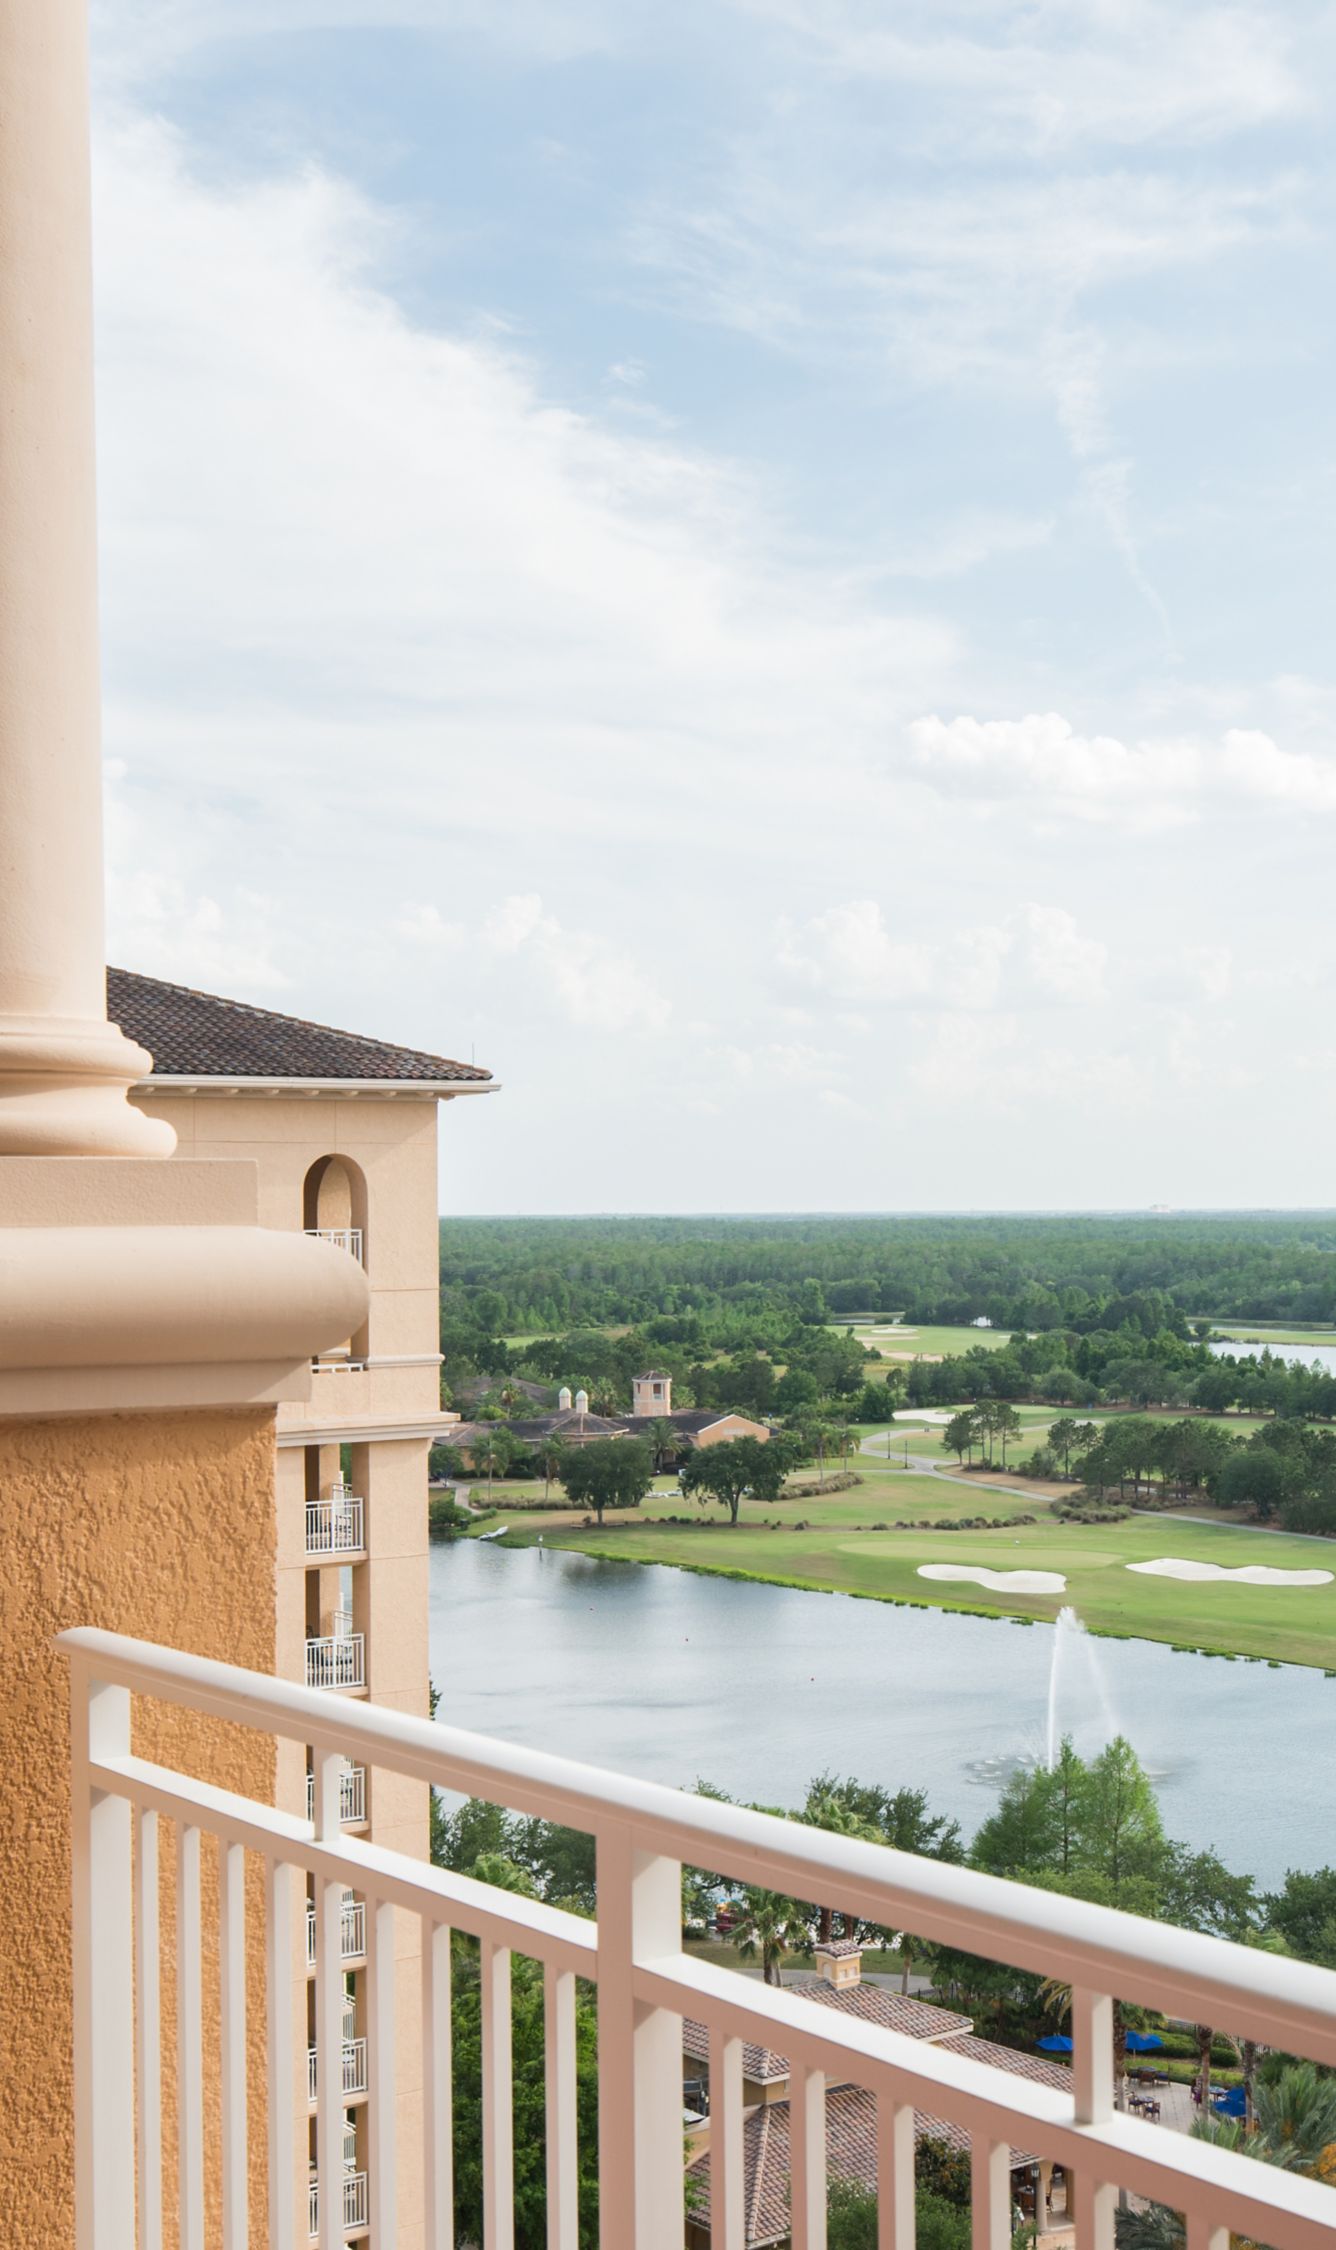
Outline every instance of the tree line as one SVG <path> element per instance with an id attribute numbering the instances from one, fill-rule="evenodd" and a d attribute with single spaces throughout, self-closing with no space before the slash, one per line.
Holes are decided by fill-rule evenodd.
<path id="1" fill-rule="evenodd" d="M 1336 1215 L 1329 1213 L 965 1217 L 946 1215 L 446 1219 L 440 1226 L 442 1317 L 489 1336 L 665 1321 L 704 1322 L 715 1339 L 749 1340 L 766 1321 L 821 1323 L 831 1315 L 902 1316 L 913 1322 L 957 1325 L 984 1316 L 1000 1327 L 1025 1330 L 1115 1328 L 1157 1298 L 1172 1316 L 1317 1322 L 1336 1321 Z"/>

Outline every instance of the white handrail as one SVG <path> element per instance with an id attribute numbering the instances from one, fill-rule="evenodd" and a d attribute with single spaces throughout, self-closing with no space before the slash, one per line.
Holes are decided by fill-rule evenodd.
<path id="1" fill-rule="evenodd" d="M 600 2203 L 611 2241 L 646 2250 L 681 2250 L 681 2015 L 705 2022 L 721 2055 L 740 2037 L 774 2048 L 791 2058 L 795 2205 L 816 2215 L 821 2195 L 826 2085 L 853 2084 L 874 2094 L 885 2148 L 901 2146 L 907 2110 L 946 2120 L 969 2133 L 976 2153 L 976 2238 L 981 2250 L 1009 2235 L 1008 2149 L 1033 2150 L 1075 2175 L 1080 2250 L 1108 2250 L 1118 2186 L 1188 2213 L 1193 2241 L 1223 2227 L 1286 2250 L 1329 2250 L 1336 2198 L 1327 2186 L 1113 2110 L 1110 1996 L 1146 2002 L 1324 2062 L 1336 2062 L 1336 1974 L 1127 1915 L 635 1780 L 118 1636 L 82 1629 L 60 1637 L 73 1662 L 77 1741 L 88 1740 L 76 1778 L 76 1821 L 85 1802 L 138 1808 L 299 1869 L 319 1886 L 348 1885 L 375 1911 L 402 1908 L 419 1917 L 430 1972 L 423 1997 L 436 2008 L 437 1934 L 453 1926 L 482 1944 L 484 2040 L 484 2171 L 494 2212 L 508 2202 L 510 2132 L 505 1958 L 514 1951 L 543 1962 L 556 1982 L 575 1974 L 599 1985 Z M 1041 1972 L 1072 1984 L 1073 2069 L 1070 2092 L 939 2044 L 915 2040 L 682 1954 L 679 1869 L 682 1861 Z M 310 1824 L 131 1755 L 128 1694 L 137 1692 L 312 1745 L 317 1758 L 347 1756 L 593 1832 L 598 1854 L 598 1924 L 340 1833 L 313 1835 Z M 99 2051 L 115 2068 L 131 2012 L 104 2020 Z M 375 2085 L 390 2086 L 394 2058 L 369 2017 Z M 129 1856 L 129 1827 L 101 1833 L 101 1851 Z M 574 2117 L 559 2070 L 550 2115 Z M 898 2196 L 894 2250 L 912 2250 L 912 2201 L 907 2240 Z M 569 2177 L 569 2149 L 556 2151 L 549 2178 Z M 722 2114 L 719 2144 L 737 2145 Z M 384 2210 L 372 2165 L 372 2208 Z"/>

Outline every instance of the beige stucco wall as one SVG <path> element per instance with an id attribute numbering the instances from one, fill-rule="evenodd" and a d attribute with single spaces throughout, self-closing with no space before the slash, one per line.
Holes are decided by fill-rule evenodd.
<path id="1" fill-rule="evenodd" d="M 177 1161 L 247 1158 L 258 1167 L 258 1223 L 285 1232 L 309 1225 L 362 1227 L 370 1305 L 365 1324 L 347 1343 L 366 1370 L 314 1375 L 309 1400 L 284 1402 L 279 1409 L 274 1667 L 280 1676 L 301 1680 L 307 1629 L 327 1631 L 341 1596 L 339 1563 L 316 1569 L 304 1553 L 308 1453 L 316 1460 L 315 1489 L 323 1497 L 339 1472 L 341 1442 L 351 1447 L 349 1482 L 364 1503 L 365 1558 L 350 1566 L 354 1629 L 366 1634 L 368 1696 L 389 1708 L 425 1715 L 428 1707 L 427 1436 L 420 1433 L 439 1413 L 437 1190 L 437 1101 L 410 1097 L 204 1094 L 166 1090 L 134 1096 L 145 1112 L 169 1122 L 177 1134 Z M 401 2177 L 409 2182 L 420 2175 L 422 2139 L 421 1969 L 419 1925 L 402 1913 L 396 1917 L 396 2120 Z M 429 1848 L 428 1792 L 423 1785 L 381 1771 L 368 1774 L 368 1829 L 376 1843 L 425 1859 Z M 299 1745 L 279 1744 L 275 1802 L 291 1812 L 305 1812 L 305 1760 Z M 397 2250 L 415 2250 L 422 2233 L 416 2197 L 405 2195 Z M 318 1209 L 311 1208 L 307 1182 L 326 1159 L 334 1159 L 320 1179 Z M 298 1969 L 298 2018 L 306 2008 L 305 1957 Z M 419 1434 L 370 1437 L 407 1421 Z M 352 2104 L 361 2132 L 366 2111 Z"/>
<path id="2" fill-rule="evenodd" d="M 305 1225 L 304 1190 L 311 1169 L 330 1156 L 342 1160 L 354 1179 L 352 1223 L 363 1225 L 371 1303 L 364 1331 L 348 1339 L 354 1356 L 368 1360 L 366 1372 L 320 1376 L 307 1411 L 284 1409 L 283 1426 L 335 1416 L 342 1422 L 378 1423 L 436 1411 L 438 1404 L 437 1104 L 434 1098 L 208 1095 L 141 1091 L 134 1096 L 137 1107 L 175 1127 L 178 1157 L 249 1159 L 259 1167 L 259 1225 L 290 1232 Z M 330 1227 L 349 1223 L 339 1185 L 333 1181 L 317 1222 Z"/>
<path id="3" fill-rule="evenodd" d="M 6 2239 L 28 2250 L 64 2250 L 73 2238 L 68 1684 L 52 1638 L 64 1627 L 92 1623 L 263 1670 L 272 1670 L 274 1653 L 274 1414 L 262 1409 L 0 1421 L 0 1618 L 0 1946 L 5 1964 L 5 2000 L 0 2012 L 0 2081 L 6 2094 Z M 272 1795 L 273 1749 L 268 1738 L 165 1709 L 147 1714 L 134 1747 L 263 1800 Z M 253 2222 L 263 2239 L 263 1948 L 251 1947 L 248 2003 L 253 2119 Z M 171 1851 L 164 1851 L 164 1925 L 170 1940 Z M 206 2009 L 215 2006 L 217 1983 L 205 1960 Z M 206 1846 L 206 1916 L 214 1855 Z M 164 2058 L 165 2087 L 173 2083 L 170 2047 Z M 252 1928 L 258 1937 L 258 1898 L 252 1893 Z M 164 1998 L 170 2039 L 171 1975 Z"/>

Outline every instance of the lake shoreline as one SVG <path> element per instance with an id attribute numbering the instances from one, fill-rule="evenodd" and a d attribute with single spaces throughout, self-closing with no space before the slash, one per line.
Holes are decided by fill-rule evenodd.
<path id="1" fill-rule="evenodd" d="M 1336 1679 L 1336 1629 L 1327 1647 L 1285 1633 L 1282 1645 L 1260 1646 L 1246 1627 L 1209 1636 L 1186 1622 L 1149 1614 L 1124 1623 L 1111 1623 L 1083 1611 L 1078 1594 L 1066 1588 L 1060 1596 L 997 1598 L 975 1602 L 956 1594 L 946 1599 L 932 1589 L 941 1582 L 915 1579 L 912 1592 L 903 1586 L 847 1583 L 832 1575 L 752 1566 L 731 1560 L 681 1552 L 644 1553 L 643 1541 L 662 1536 L 655 1525 L 640 1523 L 599 1530 L 560 1528 L 532 1519 L 507 1528 L 499 1546 L 585 1554 L 593 1559 L 629 1562 L 808 1593 L 839 1594 L 892 1607 L 1011 1622 L 1023 1626 L 1054 1623 L 1058 1607 L 1074 1606 L 1091 1636 L 1109 1641 L 1142 1642 L 1219 1661 L 1279 1666 L 1289 1664 Z M 694 1541 L 746 1537 L 749 1551 L 770 1525 L 696 1527 L 683 1536 Z M 1166 1525 L 1166 1547 L 1172 1537 L 1169 1525 L 1194 1526 L 1213 1532 L 1218 1528 L 1202 1518 L 1166 1517 L 1154 1511 L 1136 1511 L 1140 1522 Z M 1107 1543 L 1121 1525 L 1078 1527 L 1088 1537 L 1097 1536 Z M 1232 1530 L 1260 1534 L 1265 1527 L 1231 1526 Z M 887 1533 L 876 1536 L 910 1539 L 916 1535 Z M 1332 1563 L 1336 1572 L 1336 1542 L 1321 1542 L 1332 1547 Z M 980 1542 L 997 1536 L 995 1532 L 980 1531 Z M 1275 1540 L 1288 1540 L 1288 1534 L 1272 1533 Z M 934 1552 L 933 1560 L 952 1559 Z"/>

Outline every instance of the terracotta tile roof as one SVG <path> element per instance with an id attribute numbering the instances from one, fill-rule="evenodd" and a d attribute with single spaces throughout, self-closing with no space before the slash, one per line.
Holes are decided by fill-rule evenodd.
<path id="1" fill-rule="evenodd" d="M 930 2041 L 948 2040 L 955 2046 L 961 2034 L 971 2032 L 971 2018 L 878 1985 L 863 1983 L 837 1988 L 818 1977 L 798 1979 L 789 1987 L 804 1997 L 893 2032 Z"/>
<path id="2" fill-rule="evenodd" d="M 881 1987 L 866 1984 L 838 1990 L 819 1978 L 794 1979 L 786 1988 L 810 1999 L 889 2030 L 928 2041 L 949 2040 L 954 2046 L 960 2034 L 970 2032 L 969 2018 Z M 784 2055 L 748 2041 L 744 2046 L 744 2076 L 755 2083 L 771 2083 L 788 2077 L 791 2065 Z M 707 2026 L 684 2018 L 683 2031 L 684 2052 L 694 2061 L 708 2065 L 709 2043 Z"/>
<path id="3" fill-rule="evenodd" d="M 490 1082 L 489 1070 L 111 967 L 107 972 L 108 1017 L 154 1056 L 154 1075 L 206 1079 L 287 1079 L 358 1083 L 402 1082 L 480 1084 Z"/>
<path id="4" fill-rule="evenodd" d="M 743 2077 L 754 2083 L 771 2083 L 788 2078 L 790 2066 L 787 2059 L 767 2048 L 751 2042 L 743 2042 Z M 707 2026 L 692 2019 L 683 2019 L 683 2046 L 685 2055 L 694 2062 L 709 2065 L 709 2035 Z"/>
<path id="5" fill-rule="evenodd" d="M 745 2240 L 748 2250 L 758 2250 L 786 2239 L 789 2233 L 789 2103 L 782 2100 L 753 2112 L 744 2125 Z M 876 2190 L 876 2098 L 864 2088 L 845 2086 L 830 2090 L 826 2100 L 827 2161 L 830 2175 Z M 951 2045 L 981 2061 L 1070 2089 L 1070 2074 L 1066 2069 L 968 2036 L 951 2040 Z M 915 2112 L 915 2141 L 937 2140 L 962 2153 L 968 2153 L 969 2137 L 961 2128 L 921 2112 Z M 690 2166 L 692 2223 L 709 2230 L 709 2149 Z M 1013 2171 L 1035 2161 L 1031 2152 L 1011 2150 Z"/>

